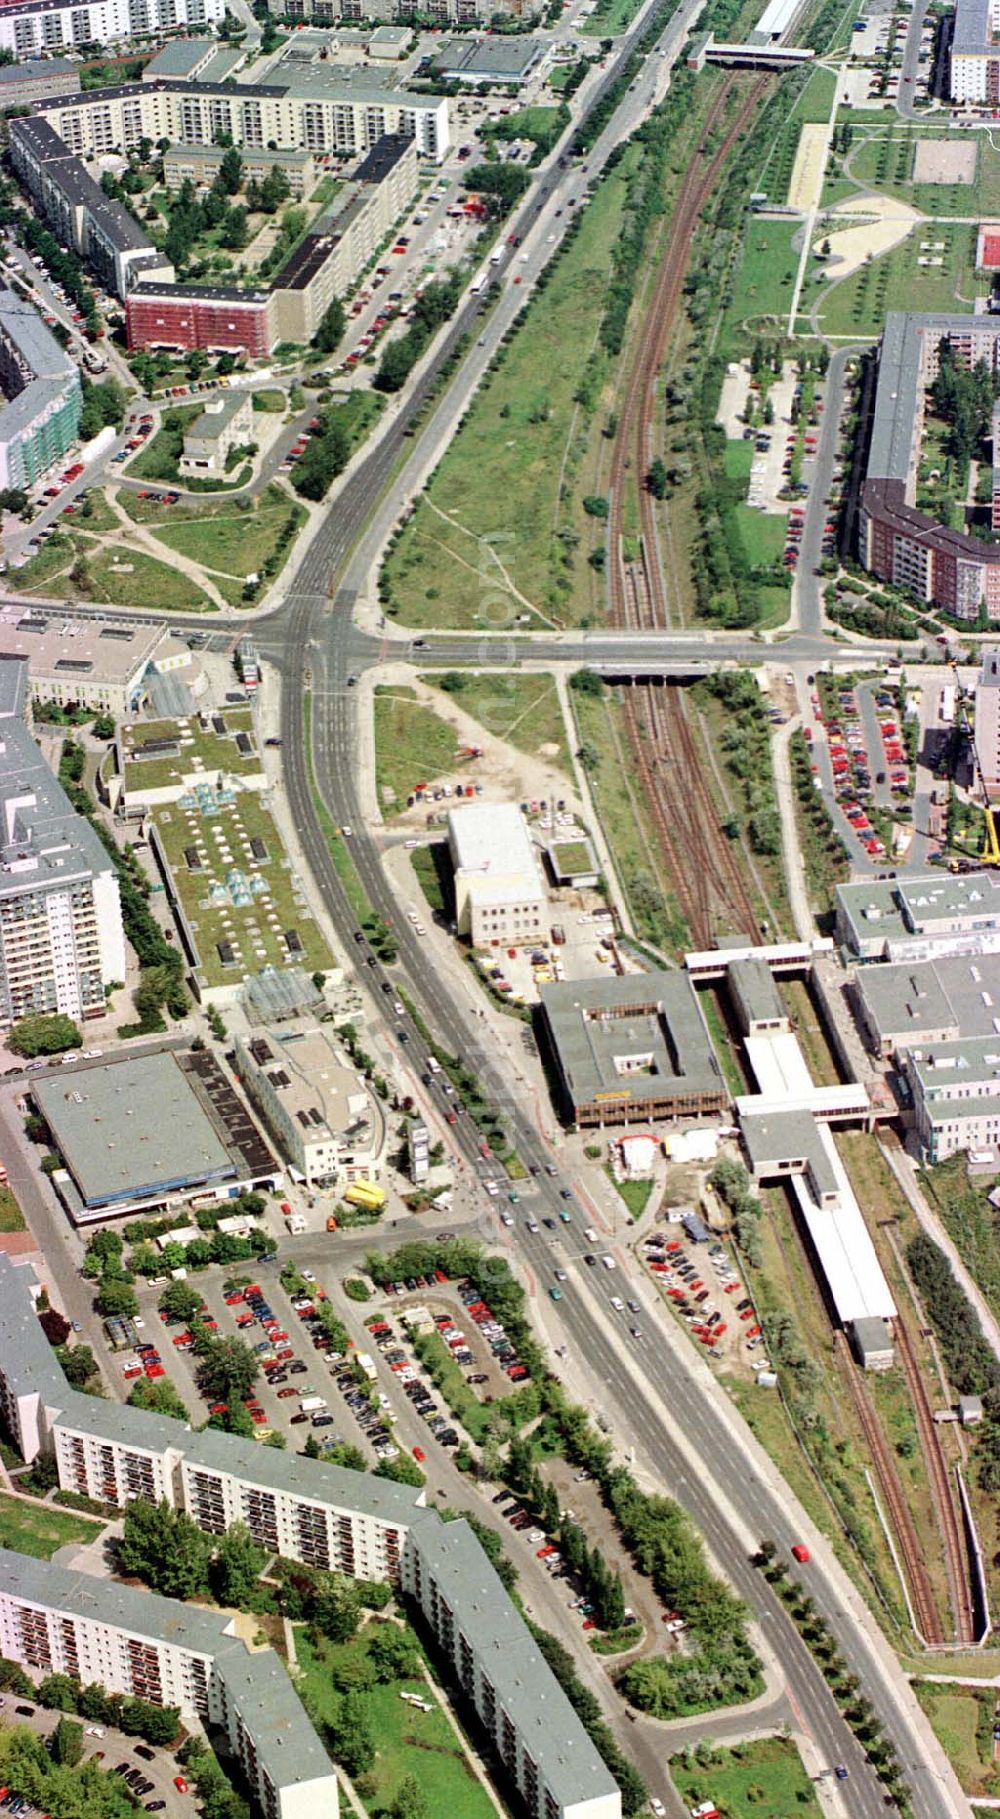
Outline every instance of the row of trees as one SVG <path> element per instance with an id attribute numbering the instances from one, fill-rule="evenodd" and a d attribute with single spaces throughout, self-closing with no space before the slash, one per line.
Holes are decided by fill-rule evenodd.
<path id="1" fill-rule="evenodd" d="M 108 1692 L 98 1683 L 84 1683 L 64 1673 L 49 1673 L 36 1687 L 18 1663 L 0 1657 L 0 1687 L 18 1696 L 31 1698 L 46 1707 L 70 1714 L 77 1714 L 88 1722 L 112 1726 L 155 1745 L 169 1746 L 176 1740 L 180 1726 L 178 1708 L 158 1705 L 139 1698 Z M 6 1734 L 0 1729 L 0 1739 Z"/>
<path id="2" fill-rule="evenodd" d="M 1000 1364 L 985 1337 L 973 1306 L 955 1279 L 946 1255 L 923 1231 L 912 1238 L 906 1250 L 908 1267 L 940 1346 L 949 1379 L 959 1393 L 979 1395 L 983 1401 L 986 1419 L 978 1432 L 976 1452 L 980 1485 L 989 1492 L 1000 1492 Z"/>
<path id="3" fill-rule="evenodd" d="M 259 1611 L 273 1607 L 273 1596 L 257 1584 L 267 1560 L 266 1551 L 255 1543 L 245 1523 L 235 1523 L 218 1539 L 207 1534 L 195 1524 L 185 1511 L 173 1509 L 166 1501 L 155 1504 L 138 1499 L 128 1505 L 117 1550 L 117 1566 L 125 1574 L 141 1579 L 151 1589 L 161 1595 L 183 1600 L 213 1596 L 218 1603 L 249 1611 Z"/>
<path id="4" fill-rule="evenodd" d="M 404 335 L 390 341 L 386 346 L 373 380 L 374 388 L 392 394 L 400 389 L 440 326 L 453 315 L 464 286 L 464 276 L 456 272 L 452 276 L 428 284 L 414 303 L 409 327 Z"/>

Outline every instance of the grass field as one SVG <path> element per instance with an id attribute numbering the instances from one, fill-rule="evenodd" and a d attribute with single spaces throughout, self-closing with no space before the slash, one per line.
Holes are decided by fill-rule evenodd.
<path id="1" fill-rule="evenodd" d="M 246 511 L 230 506 L 216 511 L 210 518 L 179 516 L 177 507 L 168 523 L 156 527 L 156 535 L 165 545 L 207 569 L 240 578 L 259 572 L 275 552 L 279 534 L 290 521 L 294 524 L 293 538 L 307 518 L 304 507 L 292 502 L 279 488 L 271 487 L 259 502 Z"/>
<path id="2" fill-rule="evenodd" d="M 25 1221 L 19 1205 L 11 1189 L 5 1185 L 0 1185 L 0 1232 L 17 1232 L 25 1230 Z"/>
<path id="3" fill-rule="evenodd" d="M 638 936 L 668 952 L 686 944 L 687 927 L 672 895 L 672 884 L 663 867 L 657 842 L 632 774 L 634 768 L 621 709 L 612 690 L 605 690 L 599 698 L 573 692 L 572 703 L 581 747 L 587 747 L 593 758 L 588 778 L 601 826 L 607 839 Z"/>
<path id="4" fill-rule="evenodd" d="M 201 414 L 204 407 L 199 404 L 169 410 L 161 427 L 144 448 L 137 452 L 127 466 L 129 478 L 181 486 L 185 483 L 178 470 L 178 462 L 183 448 L 183 430 Z M 205 490 L 217 491 L 240 484 L 248 476 L 249 464 L 245 463 L 224 481 L 215 482 Z"/>
<path id="5" fill-rule="evenodd" d="M 764 513 L 750 506 L 738 506 L 736 510 L 736 520 L 748 560 L 752 566 L 766 566 L 780 559 L 785 546 L 787 529 L 787 513 Z"/>
<path id="6" fill-rule="evenodd" d="M 686 1807 L 711 1798 L 730 1819 L 790 1819 L 794 1813 L 804 1819 L 820 1819 L 821 1809 L 795 1744 L 791 1740 L 775 1737 L 715 1751 L 712 1766 L 704 1768 L 674 1756 L 670 1764 L 671 1777 Z"/>
<path id="7" fill-rule="evenodd" d="M 548 761 L 567 766 L 568 757 L 565 726 L 555 682 L 548 676 L 497 671 L 484 675 L 462 675 L 462 687 L 454 696 L 456 704 L 475 719 L 484 731 L 533 757 L 542 756 Z M 430 674 L 423 679 L 433 685 L 440 679 Z"/>
<path id="8" fill-rule="evenodd" d="M 402 687 L 377 687 L 374 698 L 374 717 L 377 791 L 383 812 L 389 816 L 405 808 L 407 796 L 419 781 L 448 778 L 455 772 L 457 747 L 454 732 L 428 707 L 418 701 L 413 690 Z"/>
<path id="9" fill-rule="evenodd" d="M 61 1546 L 94 1540 L 100 1532 L 100 1525 L 81 1516 L 34 1501 L 29 1503 L 0 1492 L 0 1546 L 40 1559 L 48 1560 Z"/>
<path id="10" fill-rule="evenodd" d="M 791 242 L 800 225 L 796 220 L 765 220 L 752 215 L 747 221 L 743 255 L 733 280 L 732 299 L 724 316 L 719 339 L 719 351 L 729 358 L 733 358 L 741 332 L 787 317 L 797 265 L 797 256 L 792 250 Z"/>
<path id="11" fill-rule="evenodd" d="M 811 71 L 792 114 L 804 123 L 825 124 L 829 119 L 834 97 L 836 78 L 832 70 L 818 66 Z"/>
<path id="12" fill-rule="evenodd" d="M 915 183 L 912 178 L 915 149 L 918 141 L 955 137 L 953 129 L 897 124 L 887 130 L 875 131 L 854 140 L 846 168 L 859 182 L 908 202 L 926 215 L 966 216 L 995 214 L 1000 207 L 1000 152 L 987 134 L 974 134 L 978 155 L 973 183 Z"/>
<path id="13" fill-rule="evenodd" d="M 68 538 L 53 538 L 29 564 L 8 574 L 7 586 L 16 593 L 48 593 L 61 598 L 71 598 L 95 604 L 133 606 L 139 599 L 144 606 L 169 612 L 181 611 L 212 612 L 216 606 L 196 583 L 165 563 L 138 551 L 106 546 L 78 533 Z M 82 558 L 83 568 L 75 567 Z"/>
<path id="14" fill-rule="evenodd" d="M 598 0 L 595 11 L 577 27 L 582 34 L 600 38 L 617 36 L 627 30 L 639 8 L 641 0 Z"/>
<path id="15" fill-rule="evenodd" d="M 1000 1791 L 1000 1774 L 992 1764 L 992 1715 L 996 1696 L 992 1689 L 979 1692 L 974 1688 L 935 1686 L 918 1679 L 913 1686 L 922 1709 L 929 1719 L 935 1733 L 955 1769 L 963 1790 L 970 1795 L 996 1796 Z"/>
<path id="16" fill-rule="evenodd" d="M 589 420 L 576 395 L 584 388 L 592 410 L 601 398 L 605 361 L 594 345 L 607 284 L 611 251 L 619 231 L 631 157 L 628 153 L 585 210 L 581 228 L 507 349 L 506 357 L 473 402 L 467 420 L 442 461 L 383 571 L 401 620 L 412 626 L 480 627 L 494 631 L 512 627 L 523 614 L 536 623 L 573 622 L 575 580 L 586 576 L 586 548 L 570 548 L 560 533 L 578 528 L 571 488 L 561 488 L 566 458 Z"/>
<path id="17" fill-rule="evenodd" d="M 886 311 L 897 309 L 944 311 L 970 307 L 976 292 L 974 268 L 976 229 L 970 225 L 944 223 L 918 225 L 901 244 L 826 290 L 817 316 L 822 332 L 836 336 L 875 337 L 880 333 Z M 920 267 L 920 242 L 930 239 L 946 243 L 941 267 Z"/>
<path id="18" fill-rule="evenodd" d="M 375 1686 L 365 1696 L 378 1749 L 373 1768 L 362 1778 L 358 1789 L 370 1814 L 385 1814 L 406 1774 L 418 1779 L 430 1813 L 454 1819 L 495 1819 L 495 1809 L 485 1789 L 476 1778 L 464 1750 L 449 1721 L 436 1703 L 432 1712 L 422 1712 L 400 1699 L 402 1690 L 431 1698 L 424 1678 Z M 311 1717 L 321 1726 L 335 1721 L 339 1700 L 331 1679 L 332 1670 L 366 1655 L 364 1630 L 350 1645 L 313 1644 L 303 1630 L 296 1630 L 296 1653 L 301 1671 L 295 1682 Z"/>

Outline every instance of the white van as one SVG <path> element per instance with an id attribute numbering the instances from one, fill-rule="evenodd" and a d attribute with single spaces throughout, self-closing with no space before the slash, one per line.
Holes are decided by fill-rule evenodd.
<path id="1" fill-rule="evenodd" d="M 601 1260 L 603 1265 L 607 1270 L 611 1271 L 615 1270 L 616 1266 L 614 1258 L 609 1254 L 603 1254 Z"/>

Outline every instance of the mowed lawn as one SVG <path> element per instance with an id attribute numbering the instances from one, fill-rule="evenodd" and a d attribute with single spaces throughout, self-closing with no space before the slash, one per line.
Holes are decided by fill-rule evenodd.
<path id="1" fill-rule="evenodd" d="M 376 756 L 376 780 L 380 806 L 387 815 L 400 812 L 406 805 L 407 797 L 419 782 L 440 779 L 450 780 L 458 767 L 458 747 L 454 732 L 427 706 L 418 701 L 412 688 L 377 687 L 374 699 L 374 721 Z"/>
<path id="2" fill-rule="evenodd" d="M 797 254 L 792 251 L 792 238 L 802 228 L 799 220 L 767 220 L 751 215 L 746 225 L 743 255 L 734 278 L 731 301 L 724 318 L 720 348 L 729 357 L 734 357 L 733 336 L 738 337 L 739 347 L 734 351 L 741 351 L 745 337 L 740 331 L 771 325 L 787 316 L 797 268 Z"/>
<path id="3" fill-rule="evenodd" d="M 433 1819 L 495 1819 L 496 1808 L 472 1770 L 458 1736 L 437 1704 L 431 1712 L 422 1712 L 399 1697 L 404 1690 L 434 1700 L 423 1678 L 375 1686 L 365 1694 L 378 1750 L 373 1768 L 362 1778 L 359 1790 L 369 1813 L 385 1813 L 406 1775 L 417 1778 Z M 295 1683 L 310 1715 L 320 1724 L 335 1721 L 339 1700 L 331 1678 L 332 1669 L 366 1653 L 364 1630 L 351 1644 L 335 1645 L 322 1641 L 315 1647 L 303 1630 L 296 1629 L 296 1655 L 301 1672 Z"/>
<path id="4" fill-rule="evenodd" d="M 259 571 L 275 550 L 278 536 L 291 519 L 296 532 L 305 520 L 305 510 L 276 488 L 270 488 L 266 502 L 247 512 L 231 506 L 228 512 L 218 511 L 208 518 L 200 516 L 184 517 L 175 507 L 175 516 L 169 523 L 156 527 L 155 534 L 166 546 L 207 569 L 242 578 Z"/>
<path id="5" fill-rule="evenodd" d="M 29 1502 L 0 1492 L 0 1546 L 26 1554 L 34 1558 L 48 1560 L 61 1547 L 68 1544 L 93 1541 L 100 1532 L 100 1525 L 82 1516 L 35 1501 Z"/>
<path id="6" fill-rule="evenodd" d="M 996 1796 L 1000 1789 L 1000 1775 L 992 1767 L 991 1716 L 994 1697 L 992 1689 L 978 1690 L 972 1687 L 944 1687 L 916 1681 L 913 1685 L 921 1707 L 929 1719 L 935 1733 L 950 1759 L 964 1791 L 970 1795 Z"/>
<path id="7" fill-rule="evenodd" d="M 559 508 L 560 479 L 569 441 L 587 420 L 575 397 L 586 375 L 596 404 L 604 361 L 594 342 L 602 315 L 612 249 L 620 229 L 630 156 L 602 183 L 584 215 L 582 227 L 508 348 L 505 359 L 472 404 L 468 419 L 449 449 L 384 569 L 402 621 L 411 626 L 450 626 L 504 631 L 535 606 L 545 616 L 565 617 L 573 608 L 557 581 L 567 570 L 558 530 L 573 521 L 568 507 Z"/>
<path id="8" fill-rule="evenodd" d="M 931 312 L 970 309 L 977 288 L 974 270 L 976 229 L 968 224 L 918 223 L 903 242 L 840 282 L 832 282 L 821 302 L 818 314 L 820 331 L 833 336 L 877 336 L 881 331 L 886 311 L 902 309 Z M 943 244 L 944 251 L 931 255 L 920 251 L 923 243 Z M 941 266 L 920 265 L 919 260 L 930 256 L 942 258 Z"/>
<path id="9" fill-rule="evenodd" d="M 678 1756 L 670 1762 L 670 1775 L 685 1805 L 691 1807 L 709 1798 L 731 1819 L 811 1819 L 821 1819 L 821 1810 L 795 1744 L 788 1739 L 769 1738 L 717 1752 L 712 1767 L 689 1766 Z"/>

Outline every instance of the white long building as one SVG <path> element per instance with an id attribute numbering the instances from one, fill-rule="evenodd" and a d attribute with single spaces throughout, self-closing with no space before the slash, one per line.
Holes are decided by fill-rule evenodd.
<path id="1" fill-rule="evenodd" d="M 338 1787 L 335 1772 L 281 1662 L 270 1651 L 251 1654 L 236 1632 L 236 1620 L 224 1612 L 213 1612 L 0 1549 L 0 1653 L 39 1675 L 62 1673 L 113 1692 L 179 1708 L 182 1720 L 223 1728 L 267 1819 L 338 1819 Z"/>
<path id="2" fill-rule="evenodd" d="M 104 1014 L 106 1005 L 105 987 L 126 977 L 126 954 L 117 876 L 113 863 L 89 821 L 75 812 L 61 786 L 48 768 L 24 721 L 29 666 L 25 659 L 0 659 L 0 1028 L 33 1013 L 62 1012 L 76 1019 Z"/>
<path id="3" fill-rule="evenodd" d="M 203 27 L 222 20 L 225 11 L 224 0 L 23 0 L 17 0 L 0 10 L 0 49 L 11 50 L 20 61 L 42 52 L 54 52 L 87 44 L 105 45 L 125 40 L 137 40 L 191 27 Z"/>
<path id="4" fill-rule="evenodd" d="M 194 1433 L 182 1423 L 123 1405 L 101 1401 L 70 1389 L 32 1309 L 39 1287 L 30 1268 L 0 1256 L 0 1417 L 10 1439 L 25 1459 L 54 1455 L 61 1486 L 122 1509 L 136 1497 L 184 1509 L 203 1531 L 217 1536 L 241 1520 L 260 1544 L 280 1556 L 365 1579 L 388 1580 L 416 1600 L 532 1819 L 621 1819 L 621 1796 L 616 1784 L 466 1522 L 443 1523 L 418 1489 L 281 1452 L 212 1429 Z M 336 1819 L 336 1804 L 314 1808 L 311 1757 L 260 1747 L 269 1719 L 245 1698 L 239 1712 L 247 1741 L 237 1747 L 271 1819 Z M 152 1608 L 135 1656 L 146 1684 L 143 1696 L 171 1704 L 178 1698 L 222 1701 L 235 1658 L 228 1652 L 217 1691 L 207 1668 L 204 1688 L 194 1688 L 193 1667 L 170 1650 L 184 1648 L 191 1607 L 166 1606 L 183 1617 L 170 1630 Z M 123 1631 L 113 1586 L 94 1621 L 103 1627 L 103 1646 L 88 1663 L 88 1676 L 120 1690 L 140 1691 L 136 1676 L 123 1686 L 119 1636 Z M 52 1634 L 47 1611 L 64 1618 L 64 1583 L 45 1566 L 30 1582 L 43 1608 L 33 1627 Z M 2 1636 L 0 1651 L 44 1671 L 49 1669 Z M 0 1614 L 4 1590 L 4 1557 L 0 1553 Z M 159 1604 L 143 1593 L 141 1605 Z"/>

